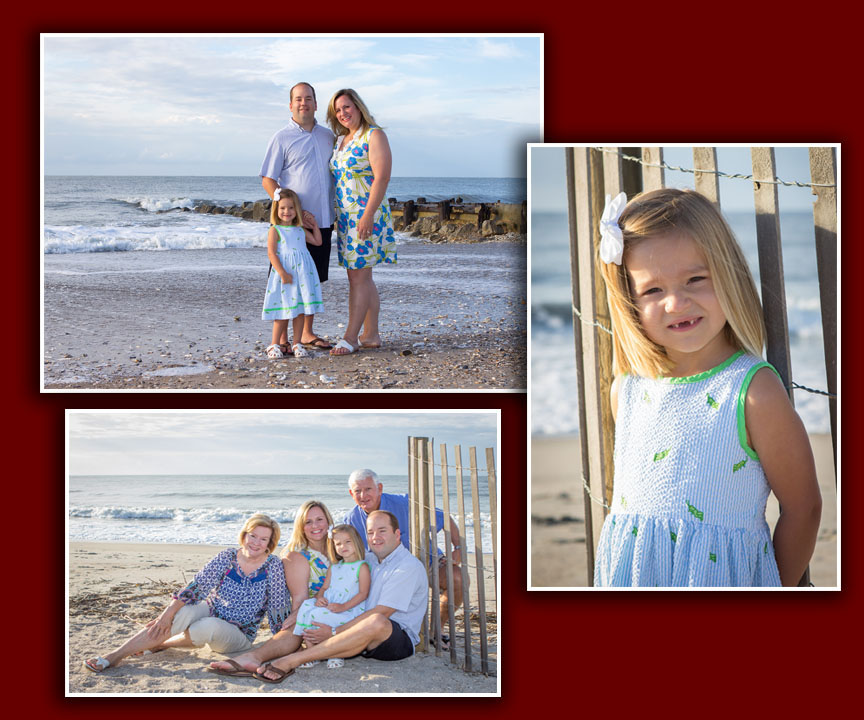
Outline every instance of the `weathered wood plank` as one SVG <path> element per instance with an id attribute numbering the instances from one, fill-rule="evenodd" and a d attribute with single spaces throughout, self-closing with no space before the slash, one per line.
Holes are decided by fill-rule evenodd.
<path id="1" fill-rule="evenodd" d="M 580 275 L 577 249 L 578 245 L 578 228 L 576 208 L 575 148 L 566 148 L 565 155 L 571 271 L 571 301 L 574 308 L 580 306 Z M 572 313 L 577 379 L 577 395 L 581 465 L 581 476 L 587 479 L 591 476 L 589 462 L 587 423 L 587 412 L 585 400 L 585 369 L 583 357 L 583 341 L 584 327 L 575 311 Z M 583 496 L 586 536 L 588 584 L 593 585 L 594 549 L 594 512 L 590 494 L 579 478 L 578 484 Z"/>
<path id="2" fill-rule="evenodd" d="M 611 337 L 596 326 L 583 324 L 598 321 L 609 328 L 609 321 L 605 290 L 596 280 L 595 267 L 595 249 L 599 233 L 597 226 L 604 200 L 602 189 L 602 153 L 588 148 L 574 148 L 573 174 L 575 193 L 576 247 L 571 236 L 571 259 L 575 254 L 579 296 L 573 300 L 582 317 L 582 336 L 583 382 L 586 412 L 586 424 L 579 430 L 587 435 L 588 476 L 591 493 L 594 497 L 608 503 L 611 496 L 611 477 L 607 477 L 607 456 L 611 458 L 612 437 L 603 437 L 603 416 L 609 412 L 609 386 L 611 382 Z M 597 502 L 591 502 L 593 544 L 596 548 L 606 509 Z M 581 322 L 577 315 L 573 323 Z"/>
<path id="3" fill-rule="evenodd" d="M 471 621 L 469 583 L 469 577 L 467 561 L 467 552 L 463 552 L 463 562 L 461 566 L 463 602 L 463 616 L 464 644 L 464 669 L 470 672 L 472 668 L 471 639 Z M 455 463 L 454 467 L 457 485 L 457 503 L 460 535 L 463 539 L 463 549 L 466 536 L 466 520 L 464 498 L 464 490 L 462 468 L 461 446 L 457 444 L 454 448 Z"/>
<path id="4" fill-rule="evenodd" d="M 484 561 L 482 547 L 482 527 L 479 501 L 478 468 L 476 454 L 476 448 L 470 446 L 469 451 L 473 517 L 472 520 L 474 540 L 474 554 L 476 566 L 476 582 L 478 597 L 478 610 L 480 630 L 480 652 L 481 672 L 488 674 L 489 667 L 487 625 L 485 595 Z"/>
<path id="5" fill-rule="evenodd" d="M 447 586 L 447 607 L 449 634 L 450 638 L 455 640 L 450 643 L 450 661 L 455 664 L 457 660 L 455 639 L 456 635 L 455 616 L 455 600 L 453 590 L 453 576 L 454 577 L 452 552 L 451 548 L 452 536 L 450 528 L 450 511 L 449 478 L 447 459 L 446 445 L 442 444 L 440 448 L 441 460 L 441 474 L 442 508 L 444 519 L 445 573 Z M 466 557 L 467 553 L 463 551 L 461 556 Z M 461 543 L 464 549 L 464 539 Z"/>
<path id="6" fill-rule="evenodd" d="M 643 188 L 646 191 L 658 189 L 665 187 L 665 168 L 653 166 L 663 162 L 663 155 L 661 147 L 642 147 L 642 159 L 644 163 L 642 167 Z"/>
<path id="7" fill-rule="evenodd" d="M 817 198 L 814 204 L 814 221 L 817 267 L 819 282 L 827 388 L 828 392 L 836 396 L 837 328 L 837 230 L 836 149 L 832 147 L 811 147 L 809 151 L 812 184 L 832 185 L 836 187 L 813 187 L 813 193 Z M 834 458 L 836 485 L 837 439 L 836 397 L 829 398 L 829 410 Z"/>
<path id="8" fill-rule="evenodd" d="M 777 184 L 759 181 L 775 181 L 776 169 L 773 148 L 753 147 L 751 151 L 753 169 L 757 240 L 763 312 L 766 326 L 766 358 L 777 369 L 793 403 L 794 399 L 791 384 L 792 378 L 788 336 L 788 326 L 777 191 Z"/>
<path id="9" fill-rule="evenodd" d="M 717 169 L 717 152 L 715 147 L 693 147 L 693 157 L 694 167 L 697 171 L 695 175 L 695 189 L 709 199 L 720 209 L 719 177 L 716 173 Z M 710 172 L 698 172 L 704 170 Z"/>

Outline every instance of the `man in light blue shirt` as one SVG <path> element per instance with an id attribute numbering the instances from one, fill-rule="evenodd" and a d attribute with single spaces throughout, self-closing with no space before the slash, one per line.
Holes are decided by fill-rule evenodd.
<path id="1" fill-rule="evenodd" d="M 336 137 L 330 130 L 316 122 L 314 115 L 318 107 L 314 90 L 308 83 L 301 82 L 290 89 L 290 108 L 292 117 L 288 125 L 274 135 L 269 142 L 260 173 L 263 187 L 272 199 L 276 187 L 291 189 L 299 196 L 304 213 L 303 224 L 311 228 L 311 219 L 306 213 L 313 214 L 322 235 L 322 246 L 307 245 L 316 267 L 321 284 L 327 280 L 330 255 L 335 196 L 334 184 L 329 165 Z M 313 330 L 314 315 L 305 315 L 302 338 L 294 338 L 294 342 L 327 350 L 331 345 L 325 340 L 316 336 Z"/>
<path id="2" fill-rule="evenodd" d="M 364 533 L 368 517 L 375 511 L 386 511 L 392 513 L 398 519 L 399 526 L 405 530 L 401 535 L 401 543 L 410 551 L 409 543 L 410 537 L 410 508 L 408 495 L 400 495 L 383 492 L 383 483 L 379 483 L 377 474 L 368 468 L 353 471 L 349 477 L 349 491 L 355 503 L 355 507 L 344 516 L 343 522 L 357 528 L 361 538 L 366 538 Z M 462 600 L 461 552 L 461 543 L 458 527 L 452 517 L 448 521 L 453 549 L 452 556 L 453 564 L 453 593 L 454 607 L 460 607 Z M 430 550 L 430 566 L 436 553 L 439 577 L 441 629 L 445 627 L 448 618 L 447 601 L 448 595 L 446 565 L 446 560 L 438 547 Z M 444 528 L 444 518 L 442 510 L 436 508 L 436 534 Z M 442 637 L 444 649 L 448 649 L 449 637 L 445 633 Z"/>

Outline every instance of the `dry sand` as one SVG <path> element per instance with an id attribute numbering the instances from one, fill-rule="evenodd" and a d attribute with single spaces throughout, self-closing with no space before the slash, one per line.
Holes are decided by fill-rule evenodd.
<path id="1" fill-rule="evenodd" d="M 581 480 L 580 442 L 578 436 L 534 437 L 531 442 L 531 564 L 529 585 L 534 588 L 555 587 L 583 587 L 588 585 L 585 527 L 585 512 Z M 816 546 L 810 566 L 811 582 L 818 587 L 837 587 L 837 500 L 831 440 L 829 435 L 810 435 L 823 502 L 822 517 Z M 772 530 L 779 513 L 773 493 L 768 500 L 767 517 Z"/>
<path id="2" fill-rule="evenodd" d="M 169 649 L 152 656 L 128 658 L 116 667 L 97 674 L 82 667 L 82 660 L 114 649 L 165 608 L 174 589 L 184 586 L 221 547 L 200 545 L 69 542 L 68 693 L 88 693 L 315 693 L 363 694 L 394 693 L 441 694 L 499 694 L 497 674 L 497 614 L 495 610 L 495 585 L 492 573 L 486 572 L 487 626 L 489 641 L 489 675 L 480 673 L 479 654 L 475 646 L 472 672 L 463 671 L 461 664 L 451 664 L 449 653 L 436 656 L 434 649 L 397 662 L 383 662 L 360 658 L 348 659 L 342 669 L 328 669 L 325 662 L 309 669 L 300 669 L 280 685 L 268 685 L 251 678 L 226 678 L 203 670 L 212 660 L 224 657 L 205 648 L 190 650 Z M 265 620 L 256 640 L 256 646 L 271 637 Z M 476 603 L 472 601 L 472 626 L 476 635 Z M 457 627 L 461 628 L 462 610 L 457 611 Z M 464 660 L 463 646 L 459 648 L 459 663 Z M 469 567 L 473 567 L 473 556 L 469 556 Z M 490 555 L 485 566 L 492 567 Z"/>

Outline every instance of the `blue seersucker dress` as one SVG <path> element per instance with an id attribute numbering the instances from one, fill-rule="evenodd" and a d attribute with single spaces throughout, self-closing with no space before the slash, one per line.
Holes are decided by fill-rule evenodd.
<path id="1" fill-rule="evenodd" d="M 718 366 L 695 376 L 652 379 L 628 375 L 621 378 L 618 397 L 619 409 L 616 423 L 614 492 L 610 513 L 605 520 L 597 550 L 594 581 L 596 587 L 674 587 L 777 586 L 781 585 L 765 514 L 769 487 L 755 451 L 747 445 L 744 410 L 747 389 L 756 371 L 771 365 L 739 351 Z"/>

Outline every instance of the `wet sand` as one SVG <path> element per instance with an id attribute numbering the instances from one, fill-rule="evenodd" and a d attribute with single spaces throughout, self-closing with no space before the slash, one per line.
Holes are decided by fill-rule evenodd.
<path id="1" fill-rule="evenodd" d="M 267 274 L 266 251 L 262 248 L 44 255 L 44 349 L 43 382 L 45 390 L 88 389 L 522 389 L 526 388 L 526 247 L 524 242 L 502 240 L 465 244 L 436 244 L 414 239 L 399 245 L 399 264 L 376 269 L 374 277 L 380 293 L 382 349 L 364 349 L 350 356 L 332 357 L 325 351 L 311 350 L 311 358 L 268 360 L 263 352 L 270 342 L 272 324 L 259 318 Z M 315 331 L 335 344 L 347 324 L 348 286 L 345 270 L 335 266 L 334 250 L 328 281 L 323 284 L 324 312 L 316 316 Z"/>
<path id="2" fill-rule="evenodd" d="M 529 585 L 534 588 L 563 588 L 588 586 L 585 515 L 581 478 L 580 442 L 578 436 L 548 437 L 537 436 L 531 440 L 531 565 Z M 838 505 L 830 435 L 810 435 L 823 502 L 822 515 L 816 547 L 810 565 L 811 582 L 817 587 L 830 588 L 837 586 L 837 521 Z M 771 494 L 766 512 L 768 522 L 772 529 L 780 514 L 775 497 Z"/>

